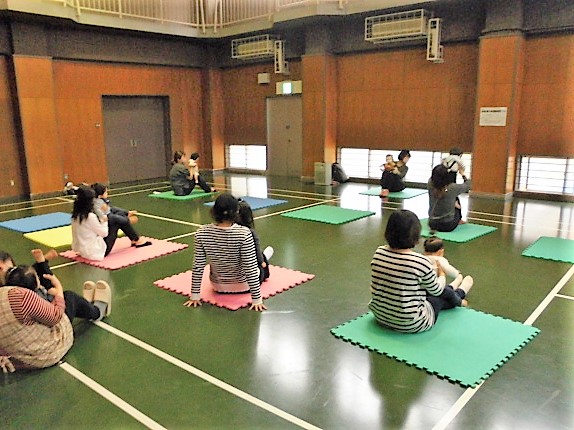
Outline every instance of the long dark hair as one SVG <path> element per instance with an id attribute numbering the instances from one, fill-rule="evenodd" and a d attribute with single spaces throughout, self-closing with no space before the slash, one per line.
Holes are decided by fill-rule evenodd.
<path id="1" fill-rule="evenodd" d="M 434 167 L 430 179 L 431 191 L 436 198 L 441 198 L 445 194 L 447 190 L 447 186 L 452 183 L 452 179 L 447 167 L 441 164 Z"/>
<path id="2" fill-rule="evenodd" d="M 245 201 L 239 199 L 238 210 L 236 222 L 241 225 L 249 228 L 254 230 L 254 224 L 253 213 L 251 208 L 249 204 Z"/>
<path id="3" fill-rule="evenodd" d="M 89 213 L 93 211 L 94 205 L 95 191 L 90 187 L 84 186 L 80 186 L 77 191 L 76 198 L 74 202 L 72 215 L 72 219 L 77 220 L 81 223 L 83 220 L 87 219 Z"/>

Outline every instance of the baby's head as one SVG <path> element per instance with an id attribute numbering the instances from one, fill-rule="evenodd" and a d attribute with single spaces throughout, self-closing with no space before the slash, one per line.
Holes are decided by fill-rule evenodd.
<path id="1" fill-rule="evenodd" d="M 442 256 L 444 253 L 444 244 L 442 239 L 436 237 L 432 237 L 424 240 L 424 250 L 425 254 L 429 255 L 433 255 Z"/>
<path id="2" fill-rule="evenodd" d="M 5 281 L 6 285 L 10 286 L 14 286 L 26 288 L 35 291 L 40 284 L 36 271 L 32 266 L 22 265 L 10 268 L 6 273 L 5 277 Z"/>
<path id="3" fill-rule="evenodd" d="M 249 204 L 245 201 L 239 199 L 237 219 L 236 222 L 241 225 L 247 227 L 251 229 L 254 228 L 254 224 L 253 213 L 251 208 Z"/>

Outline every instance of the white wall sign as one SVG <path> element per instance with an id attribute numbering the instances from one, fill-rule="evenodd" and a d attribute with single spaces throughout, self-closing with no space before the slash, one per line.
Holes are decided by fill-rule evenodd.
<path id="1" fill-rule="evenodd" d="M 506 126 L 507 111 L 507 107 L 482 107 L 480 110 L 480 115 L 479 126 L 495 126 L 502 127 Z"/>

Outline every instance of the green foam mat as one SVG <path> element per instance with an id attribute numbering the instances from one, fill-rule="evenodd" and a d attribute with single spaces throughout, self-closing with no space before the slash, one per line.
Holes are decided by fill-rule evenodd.
<path id="1" fill-rule="evenodd" d="M 574 240 L 552 237 L 547 237 L 543 236 L 525 249 L 521 254 L 524 256 L 563 262 L 574 264 Z"/>
<path id="2" fill-rule="evenodd" d="M 428 225 L 428 219 L 421 219 L 421 223 L 422 227 L 421 236 L 426 237 L 435 236 L 446 241 L 463 243 L 461 242 L 467 242 L 492 232 L 497 231 L 495 227 L 481 225 L 469 223 L 462 224 L 458 226 L 451 232 L 436 232 L 433 236 L 430 232 Z"/>
<path id="3" fill-rule="evenodd" d="M 202 190 L 197 188 L 192 191 L 191 194 L 183 196 L 176 196 L 173 191 L 159 192 L 155 192 L 148 195 L 149 197 L 156 198 L 172 200 L 189 200 L 201 197 L 214 195 L 217 192 L 206 193 Z"/>
<path id="4" fill-rule="evenodd" d="M 411 188 L 405 188 L 404 190 L 397 192 L 390 192 L 387 197 L 392 198 L 403 199 L 407 199 L 421 195 L 426 194 L 427 190 L 423 189 Z M 373 196 L 380 196 L 381 188 L 377 187 L 378 188 L 372 188 L 365 191 L 359 193 L 359 194 Z"/>
<path id="5" fill-rule="evenodd" d="M 353 221 L 362 218 L 371 216 L 375 214 L 374 212 L 349 209 L 325 205 L 318 205 L 281 214 L 285 217 L 320 222 L 331 224 L 341 224 Z"/>
<path id="6" fill-rule="evenodd" d="M 340 339 L 387 356 L 466 387 L 474 387 L 488 378 L 541 331 L 537 328 L 506 319 L 467 308 L 457 308 L 441 312 L 434 327 L 428 331 L 414 334 L 401 333 L 387 329 L 377 324 L 373 315 L 368 313 L 332 329 L 331 333 Z"/>

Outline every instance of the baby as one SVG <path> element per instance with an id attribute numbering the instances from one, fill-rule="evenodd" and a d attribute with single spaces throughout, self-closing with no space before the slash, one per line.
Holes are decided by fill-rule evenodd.
<path id="1" fill-rule="evenodd" d="M 439 267 L 443 271 L 447 279 L 452 278 L 453 280 L 449 283 L 454 289 L 461 288 L 467 292 L 473 286 L 473 279 L 470 275 L 464 277 L 458 269 L 451 265 L 449 261 L 444 256 L 445 250 L 443 241 L 439 238 L 435 237 L 431 237 L 424 241 L 424 255 L 429 258 L 433 265 L 438 275 L 439 273 Z"/>

